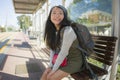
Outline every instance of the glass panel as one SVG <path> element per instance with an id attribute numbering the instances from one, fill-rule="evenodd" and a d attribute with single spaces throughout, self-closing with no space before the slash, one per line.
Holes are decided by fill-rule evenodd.
<path id="1" fill-rule="evenodd" d="M 111 34 L 111 30 L 112 16 L 112 0 L 70 0 L 71 1 L 72 1 L 69 5 L 68 7 L 68 4 L 67 4 L 69 16 L 73 21 L 86 25 L 92 34 L 99 35 L 109 35 Z M 68 2 L 69 0 L 66 0 L 66 4 Z"/>

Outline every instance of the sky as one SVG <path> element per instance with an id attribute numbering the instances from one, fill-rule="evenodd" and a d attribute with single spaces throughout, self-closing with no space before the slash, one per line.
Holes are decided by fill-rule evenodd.
<path id="1" fill-rule="evenodd" d="M 18 26 L 17 22 L 17 18 L 16 17 L 21 14 L 16 14 L 14 8 L 12 0 L 2 0 L 0 3 L 0 24 L 1 26 L 8 25 L 6 26 L 12 25 L 16 27 Z M 55 1 L 57 2 L 53 2 L 55 3 L 59 2 L 59 0 Z"/>
<path id="2" fill-rule="evenodd" d="M 14 8 L 12 0 L 2 0 L 0 3 L 0 26 L 5 26 L 3 25 L 11 26 L 11 25 L 16 27 L 20 26 L 17 24 L 17 18 L 16 17 L 22 14 L 16 14 Z M 61 0 L 49 0 L 54 3 L 54 4 L 51 5 L 56 5 L 61 4 L 63 3 L 59 1 L 63 1 Z M 70 1 L 66 3 L 69 3 L 71 1 L 73 0 L 67 0 L 65 1 Z M 53 2 L 53 1 L 54 1 L 55 2 Z"/>
<path id="3" fill-rule="evenodd" d="M 0 24 L 1 26 L 8 25 L 6 26 L 12 25 L 16 27 L 18 26 L 17 22 L 17 18 L 16 17 L 20 14 L 16 14 L 14 8 L 12 0 L 2 0 L 0 3 Z"/>

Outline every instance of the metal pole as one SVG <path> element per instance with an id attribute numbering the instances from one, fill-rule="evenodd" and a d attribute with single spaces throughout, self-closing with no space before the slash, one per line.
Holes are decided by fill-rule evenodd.
<path id="1" fill-rule="evenodd" d="M 110 78 L 109 80 L 116 80 L 117 68 L 118 64 L 118 60 L 120 52 L 120 0 L 114 0 L 112 1 L 113 5 L 112 4 L 113 8 L 112 10 L 114 11 L 112 11 L 113 13 L 112 17 L 113 15 L 112 21 L 113 19 L 113 36 L 116 36 L 118 39 L 116 44 L 115 51 L 114 58 L 111 71 Z"/>

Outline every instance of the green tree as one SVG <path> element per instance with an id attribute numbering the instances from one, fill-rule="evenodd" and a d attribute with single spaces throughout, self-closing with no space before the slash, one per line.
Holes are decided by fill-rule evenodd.
<path id="1" fill-rule="evenodd" d="M 20 24 L 20 28 L 26 32 L 26 29 L 28 29 L 30 25 L 31 27 L 32 25 L 31 17 L 30 16 L 22 15 L 17 17 L 18 23 L 19 26 Z"/>
<path id="2" fill-rule="evenodd" d="M 73 0 L 74 5 L 75 4 L 83 0 Z"/>
<path id="3" fill-rule="evenodd" d="M 6 31 L 5 28 L 4 28 L 0 26 L 0 32 L 5 32 Z"/>

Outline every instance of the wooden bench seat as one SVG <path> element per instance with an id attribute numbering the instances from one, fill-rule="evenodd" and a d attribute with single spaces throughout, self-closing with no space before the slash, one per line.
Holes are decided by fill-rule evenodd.
<path id="1" fill-rule="evenodd" d="M 106 36 L 92 36 L 93 39 L 95 43 L 94 52 L 90 57 L 92 60 L 96 60 L 98 62 L 103 63 L 103 65 L 111 66 L 113 61 L 114 54 L 116 41 L 118 39 L 116 37 Z M 83 71 L 72 74 L 70 75 L 76 80 L 89 80 L 90 79 L 90 75 L 88 71 L 89 70 L 84 69 L 86 70 L 83 70 Z M 98 68 L 98 66 L 94 64 L 89 62 L 89 64 L 93 71 L 97 76 L 102 76 L 108 74 L 107 68 L 106 70 L 104 66 L 104 69 L 102 65 L 101 67 L 99 66 Z"/>
<path id="2" fill-rule="evenodd" d="M 71 73 L 72 78 L 74 78 L 76 80 L 89 80 L 90 78 L 90 74 L 88 70 L 86 69 L 84 70 L 83 71 L 72 74 Z M 90 64 L 89 64 L 94 73 L 98 75 L 96 76 L 101 76 L 109 73 L 108 72 L 108 71 L 97 66 Z"/>

